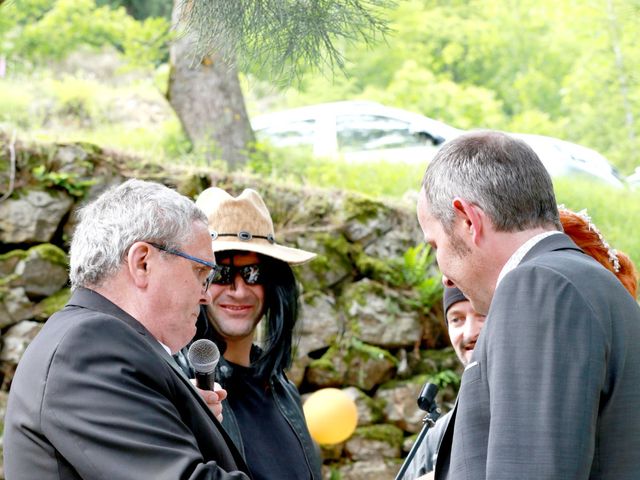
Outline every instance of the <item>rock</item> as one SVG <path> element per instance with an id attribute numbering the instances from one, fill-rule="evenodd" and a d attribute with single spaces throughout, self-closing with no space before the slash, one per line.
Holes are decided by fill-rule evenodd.
<path id="1" fill-rule="evenodd" d="M 417 400 L 422 387 L 426 381 L 425 377 L 419 377 L 411 381 L 397 382 L 393 382 L 391 387 L 383 385 L 377 391 L 374 398 L 381 400 L 384 406 L 383 413 L 386 422 L 395 425 L 405 431 L 415 433 L 419 431 L 422 427 L 422 420 L 425 414 L 417 405 Z"/>
<path id="2" fill-rule="evenodd" d="M 381 409 L 377 402 L 376 402 L 370 397 L 356 387 L 348 387 L 342 390 L 355 402 L 358 414 L 358 426 L 364 426 L 376 423 L 382 418 Z"/>
<path id="3" fill-rule="evenodd" d="M 0 204 L 0 242 L 13 244 L 24 243 L 49 242 L 58 228 L 62 219 L 69 211 L 74 201 L 65 192 L 39 191 L 32 190 L 19 199 L 8 199 Z"/>
<path id="4" fill-rule="evenodd" d="M 344 322 L 340 315 L 336 310 L 335 302 L 335 298 L 331 295 L 315 291 L 302 297 L 302 306 L 300 318 L 297 326 L 300 338 L 297 348 L 297 357 L 302 357 L 317 350 L 328 348 L 338 337 L 344 330 Z"/>
<path id="5" fill-rule="evenodd" d="M 339 478 L 342 480 L 388 480 L 393 479 L 401 467 L 401 463 L 395 462 L 390 460 L 374 459 L 373 460 L 363 461 L 348 464 L 339 468 L 338 471 Z"/>
<path id="6" fill-rule="evenodd" d="M 307 372 L 306 378 L 309 383 L 319 388 L 337 386 L 355 386 L 365 391 L 369 391 L 379 384 L 392 377 L 397 361 L 386 351 L 377 347 L 365 344 L 357 339 L 352 337 L 344 339 L 339 345 L 333 345 L 321 358 L 310 363 Z"/>
<path id="7" fill-rule="evenodd" d="M 359 427 L 349 440 L 345 443 L 345 451 L 348 457 L 354 461 L 378 459 L 380 458 L 389 459 L 400 457 L 403 440 L 403 431 L 393 425 L 381 424 L 364 427 Z"/>
<path id="8" fill-rule="evenodd" d="M 8 326 L 24 320 L 30 319 L 33 312 L 32 308 L 33 306 L 26 294 L 25 289 L 21 287 L 15 287 L 7 290 L 1 294 L 0 298 L 2 301 L 0 304 L 0 328 L 4 328 Z"/>
<path id="9" fill-rule="evenodd" d="M 348 285 L 342 297 L 345 302 L 345 308 L 348 323 L 354 326 L 354 333 L 364 342 L 386 348 L 395 348 L 403 346 L 411 346 L 419 343 L 422 337 L 422 326 L 419 311 L 409 309 L 398 292 L 365 278 L 361 281 Z"/>
<path id="10" fill-rule="evenodd" d="M 41 329 L 43 325 L 33 321 L 22 321 L 11 327 L 4 333 L 3 338 L 4 345 L 0 354 L 0 360 L 8 363 L 17 364 L 22 356 L 25 350 L 29 344 Z"/>
<path id="11" fill-rule="evenodd" d="M 50 244 L 40 244 L 28 250 L 26 257 L 19 262 L 16 267 L 15 273 L 20 276 L 20 282 L 24 287 L 28 295 L 39 297 L 49 296 L 60 290 L 68 282 L 68 264 L 66 254 L 57 246 Z"/>

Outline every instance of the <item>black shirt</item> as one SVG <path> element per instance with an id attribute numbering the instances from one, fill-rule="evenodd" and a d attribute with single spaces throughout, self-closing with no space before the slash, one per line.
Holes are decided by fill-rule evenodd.
<path id="1" fill-rule="evenodd" d="M 252 369 L 232 364 L 233 374 L 225 386 L 229 393 L 227 400 L 236 418 L 243 442 L 246 460 L 254 480 L 302 480 L 310 478 L 310 473 L 301 444 L 288 421 L 279 410 L 267 381 L 256 377 Z"/>

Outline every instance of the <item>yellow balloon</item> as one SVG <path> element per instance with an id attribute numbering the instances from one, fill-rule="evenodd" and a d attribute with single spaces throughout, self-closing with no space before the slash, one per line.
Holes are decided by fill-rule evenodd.
<path id="1" fill-rule="evenodd" d="M 303 406 L 308 428 L 312 437 L 320 444 L 328 445 L 343 442 L 351 436 L 357 425 L 357 409 L 354 401 L 344 392 L 336 388 L 325 388 L 316 391 L 308 397 Z"/>

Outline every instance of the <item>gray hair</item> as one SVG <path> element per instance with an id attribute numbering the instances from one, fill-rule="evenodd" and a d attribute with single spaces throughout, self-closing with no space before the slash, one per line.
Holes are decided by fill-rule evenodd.
<path id="1" fill-rule="evenodd" d="M 480 207 L 488 216 L 498 231 L 511 232 L 540 227 L 554 227 L 562 232 L 552 181 L 546 169 L 534 151 L 523 141 L 498 131 L 478 131 L 465 134 L 445 144 L 438 152 L 427 168 L 422 183 L 430 212 L 449 232 L 455 217 L 452 202 L 455 197 L 460 197 Z"/>
<path id="2" fill-rule="evenodd" d="M 118 186 L 110 188 L 96 199 L 78 211 L 79 222 L 74 233 L 70 249 L 70 277 L 72 289 L 79 287 L 99 286 L 116 273 L 121 266 L 132 244 L 138 241 L 153 241 L 171 248 L 178 248 L 192 237 L 194 221 L 207 224 L 206 215 L 188 198 L 165 186 L 157 183 L 131 179 Z"/>

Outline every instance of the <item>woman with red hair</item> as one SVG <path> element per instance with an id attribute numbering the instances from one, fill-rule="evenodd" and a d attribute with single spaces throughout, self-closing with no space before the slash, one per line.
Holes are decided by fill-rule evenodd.
<path id="1" fill-rule="evenodd" d="M 610 247 L 601 233 L 591 221 L 585 210 L 576 213 L 560 205 L 559 210 L 560 218 L 564 231 L 579 247 L 609 270 L 615 274 L 623 285 L 629 291 L 633 298 L 637 298 L 638 278 L 638 272 L 630 258 L 625 254 Z"/>

